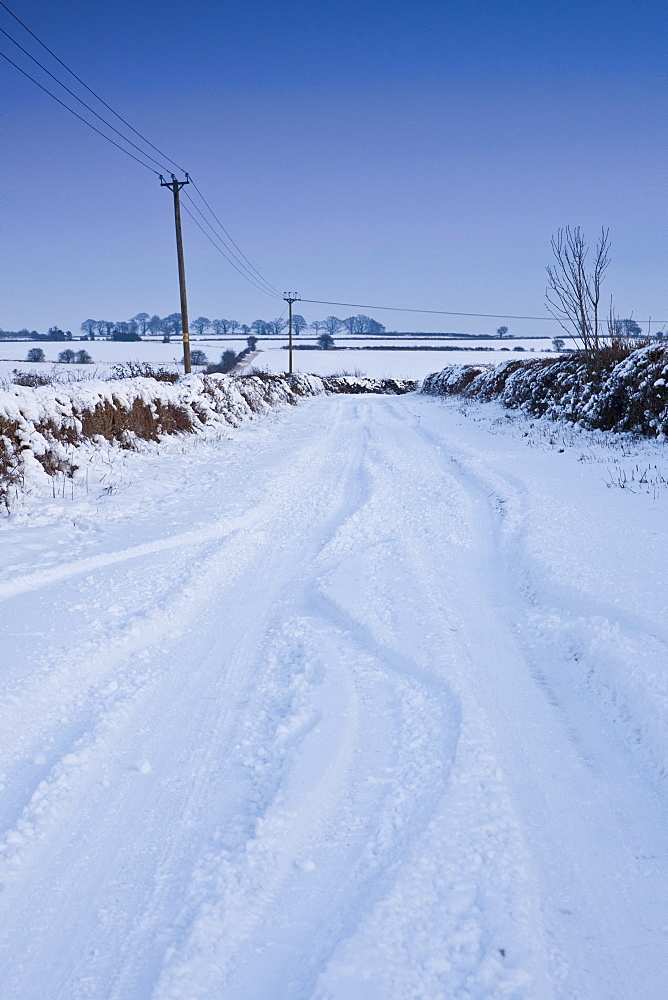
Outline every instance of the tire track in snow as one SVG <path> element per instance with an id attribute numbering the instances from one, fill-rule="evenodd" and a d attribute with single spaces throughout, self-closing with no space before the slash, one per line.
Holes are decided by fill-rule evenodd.
<path id="1" fill-rule="evenodd" d="M 317 834 L 340 799 L 358 735 L 359 694 L 346 661 L 329 652 L 330 676 L 322 665 L 314 671 L 316 679 L 299 692 L 299 708 L 289 705 L 268 715 L 269 732 L 263 732 L 254 719 L 266 718 L 267 680 L 259 693 L 262 701 L 246 723 L 249 733 L 240 744 L 239 769 L 252 777 L 247 799 L 256 804 L 256 811 L 231 823 L 241 828 L 237 843 L 221 852 L 213 846 L 192 879 L 187 921 L 191 928 L 184 943 L 169 960 L 156 987 L 155 997 L 179 996 L 183 982 L 205 994 L 222 987 L 244 947 L 287 881 L 298 871 L 309 873 L 315 866 L 308 856 L 308 845 L 317 841 Z M 296 637 L 300 648 L 307 641 L 309 661 L 322 662 L 320 646 L 333 647 L 332 633 L 304 618 L 300 602 L 291 596 L 281 614 L 288 620 L 279 630 L 278 651 L 270 654 L 270 661 L 289 689 L 306 670 L 298 669 L 294 677 L 290 664 Z M 363 433 L 359 442 L 345 450 L 345 469 L 336 486 L 340 496 L 333 514 L 317 529 L 317 542 L 296 572 L 299 577 L 327 543 L 329 536 L 349 510 L 360 506 L 365 488 L 359 474 L 368 434 Z M 293 733 L 292 757 L 285 757 L 285 740 Z M 280 702 L 283 685 L 278 681 L 273 683 L 274 697 Z M 313 763 L 327 759 L 322 775 L 313 770 Z M 212 979 L 210 955 L 216 954 Z M 341 706 L 341 690 L 345 691 L 345 706 Z M 305 655 L 297 653 L 297 665 Z M 343 733 L 336 734 L 340 722 Z M 305 694 L 312 687 L 310 699 Z"/>
<path id="2" fill-rule="evenodd" d="M 489 483 L 465 473 L 466 449 L 453 430 L 425 436 L 436 406 L 431 399 L 322 399 L 281 422 L 303 445 L 294 464 L 285 447 L 285 475 L 267 478 L 266 518 L 217 542 L 218 552 L 199 552 L 189 582 L 181 555 L 173 580 L 179 596 L 192 586 L 189 626 L 176 632 L 168 655 L 156 640 L 142 669 L 130 654 L 116 664 L 118 713 L 108 730 L 75 683 L 58 747 L 65 783 L 56 772 L 38 843 L 19 845 L 14 884 L 0 898 L 6 958 L 0 968 L 2 1000 L 66 1000 L 225 999 L 397 1000 L 401 997 L 539 1000 L 634 996 L 628 992 L 638 954 L 657 941 L 653 890 L 644 897 L 633 881 L 664 872 L 658 860 L 606 870 L 617 861 L 607 830 L 631 847 L 647 849 L 634 834 L 633 806 L 645 820 L 644 802 L 617 789 L 607 804 L 597 782 L 609 774 L 592 753 L 593 770 L 575 756 L 567 705 L 531 679 L 535 656 L 529 642 L 530 588 L 516 591 L 508 523 L 514 516 L 510 488 L 495 487 L 508 513 L 501 520 Z M 630 898 L 627 942 L 605 912 L 621 886 Z M 655 1000 L 651 985 L 663 979 L 648 960 L 642 1000 Z M 642 929 L 633 924 L 641 897 L 650 901 Z M 560 671 L 540 660 L 551 685 Z M 234 553 L 238 575 L 222 572 Z M 142 689 L 128 690 L 135 666 Z M 75 746 L 74 726 L 91 744 Z M 208 512 L 218 521 L 213 488 Z M 543 936 L 553 952 L 548 972 Z M 145 757 L 153 770 L 136 769 Z"/>
<path id="3" fill-rule="evenodd" d="M 335 499 L 340 485 L 337 481 L 338 471 L 331 461 L 332 457 L 322 446 L 323 442 L 316 439 L 309 443 L 300 462 L 293 459 L 291 476 L 278 484 L 268 505 L 267 530 L 279 530 L 279 543 L 273 547 L 271 560 L 265 558 L 266 543 L 250 548 L 239 561 L 246 566 L 246 580 L 243 585 L 244 592 L 248 592 L 254 576 L 267 581 L 261 585 L 258 597 L 274 595 L 268 604 L 260 602 L 259 611 L 261 619 L 267 614 L 281 586 L 287 584 L 300 573 L 300 555 L 317 552 L 321 545 L 320 512 L 332 503 L 327 490 L 321 491 L 322 479 L 319 475 L 323 468 L 328 468 L 327 477 L 332 479 L 332 495 Z M 153 903 L 147 901 L 143 904 L 145 917 L 138 925 L 139 931 L 152 929 L 164 919 L 164 914 L 159 910 L 165 899 L 164 887 L 157 877 Z M 214 555 L 207 560 L 207 565 L 211 564 L 212 576 L 192 585 L 192 596 L 195 601 L 201 595 L 218 591 L 216 575 L 221 569 L 217 565 L 218 557 Z M 65 802 L 64 807 L 69 811 L 76 809 L 84 794 L 83 783 L 85 776 L 81 768 L 78 785 L 75 780 L 76 774 L 69 776 L 69 802 Z M 58 789 L 62 790 L 65 783 L 60 781 L 62 777 L 57 764 L 52 773 L 53 804 Z M 302 531 L 305 524 L 311 524 L 305 540 L 297 539 L 296 545 L 293 521 L 295 517 Z M 78 994 L 76 981 L 69 979 L 69 986 L 63 986 L 63 996 L 71 997 Z M 113 732 L 112 739 L 105 747 L 96 745 L 92 748 L 103 752 L 97 756 L 108 757 L 113 747 Z M 62 763 L 76 770 L 77 762 L 73 755 L 65 754 Z M 332 441 L 341 435 L 339 421 L 334 421 L 332 432 Z M 247 629 L 247 618 L 257 618 L 257 610 L 250 607 L 243 623 Z M 46 844 L 45 849 L 53 854 L 57 841 L 51 836 L 52 843 Z M 82 762 L 90 775 L 93 762 L 87 757 Z M 160 688 L 164 671 L 158 673 L 154 688 Z M 231 588 L 238 579 L 238 572 L 233 579 L 227 579 L 227 589 Z M 173 617 L 174 608 L 165 610 L 163 617 Z M 215 743 L 208 752 L 208 759 L 217 752 Z M 194 571 L 198 577 L 202 575 L 201 561 Z M 246 630 L 239 623 L 237 641 Z M 62 822 L 64 815 L 62 811 L 59 817 L 52 815 L 52 819 Z M 39 860 L 33 848 L 32 859 L 36 866 Z M 131 962 L 136 959 L 136 945 L 135 941 Z M 237 671 L 245 666 L 243 660 L 237 664 Z M 313 493 L 313 485 L 318 481 L 317 493 Z M 187 618 L 180 607 L 180 619 Z M 277 525 L 276 511 L 282 512 Z M 23 859 L 27 858 L 28 848 L 24 848 Z M 30 816 L 24 815 L 21 820 L 28 822 Z M 291 530 L 286 534 L 287 525 L 292 525 Z M 239 532 L 239 545 L 244 543 Z M 188 831 L 183 831 L 186 842 Z M 93 734 L 89 734 L 89 743 L 93 738 Z M 286 562 L 287 554 L 293 557 Z M 118 996 L 124 995 L 121 987 Z M 149 704 L 145 697 L 143 705 Z M 181 835 L 176 831 L 177 841 Z M 181 836 L 181 847 L 185 845 Z M 292 558 L 297 560 L 293 565 Z"/>
<path id="4" fill-rule="evenodd" d="M 481 452 L 463 450 L 458 442 L 448 442 L 448 461 L 478 502 L 489 511 L 488 531 L 493 541 L 496 565 L 504 564 L 510 592 L 516 592 L 522 601 L 522 617 L 533 645 L 541 647 L 541 658 L 552 664 L 559 659 L 566 665 L 591 662 L 586 680 L 595 692 L 601 708 L 606 697 L 605 685 L 597 690 L 597 662 L 608 669 L 610 660 L 619 660 L 619 670 L 628 670 L 627 663 L 637 662 L 638 688 L 652 691 L 657 719 L 653 730 L 639 732 L 633 721 L 632 708 L 624 704 L 610 706 L 612 722 L 624 724 L 629 744 L 638 758 L 644 756 L 649 769 L 661 780 L 668 771 L 664 734 L 668 725 L 668 694 L 661 668 L 668 658 L 668 629 L 655 620 L 612 602 L 601 600 L 582 588 L 548 576 L 528 552 L 527 515 L 529 500 L 526 484 L 506 470 L 491 467 Z M 531 670 L 537 683 L 543 686 L 555 707 L 559 707 L 559 698 L 538 662 L 538 656 L 531 655 Z M 423 438 L 441 449 L 444 440 L 418 422 L 416 426 Z M 582 666 L 579 675 L 570 670 L 574 683 L 583 683 Z M 571 726 L 574 742 L 580 740 Z M 401 420 L 411 419 L 403 413 Z M 570 725 L 564 714 L 564 725 Z"/>
<path id="5" fill-rule="evenodd" d="M 219 541 L 241 529 L 248 529 L 248 514 L 235 518 L 224 518 L 208 527 L 181 533 L 168 538 L 136 545 L 116 552 L 83 558 L 71 563 L 27 574 L 5 582 L 0 582 L 0 600 L 5 600 L 32 591 L 53 585 L 74 576 L 91 572 L 131 560 L 145 558 L 152 555 L 164 553 L 174 549 L 197 546 Z"/>
<path id="6" fill-rule="evenodd" d="M 523 545 L 529 498 L 524 483 L 505 471 L 500 472 L 481 454 L 425 428 L 417 416 L 419 431 L 426 440 L 439 440 L 447 453 L 443 460 L 470 493 L 478 511 L 480 593 L 501 643 L 481 642 L 481 651 L 493 666 L 489 679 L 478 687 L 484 704 L 495 704 L 499 745 L 509 775 L 516 775 L 514 795 L 534 852 L 534 870 L 543 903 L 544 923 L 552 943 L 552 975 L 556 996 L 566 998 L 603 990 L 606 996 L 627 1000 L 640 994 L 660 1000 L 664 987 L 650 954 L 654 951 L 650 929 L 662 939 L 668 922 L 668 904 L 657 888 L 668 874 L 665 807 L 625 749 L 604 724 L 599 705 L 581 697 L 582 681 L 569 665 L 568 650 L 549 648 L 536 624 L 547 596 L 558 603 L 560 590 L 544 584 Z M 588 599 L 583 595 L 583 633 L 591 635 L 598 628 L 595 616 L 587 615 Z M 571 609 L 555 604 L 564 621 L 574 621 Z M 516 691 L 524 690 L 522 713 L 516 714 Z M 623 908 L 616 903 L 620 893 L 626 898 Z M 473 618 L 468 629 L 475 634 Z"/>
<path id="7" fill-rule="evenodd" d="M 124 665 L 120 684 L 113 680 L 108 691 L 105 680 L 97 691 L 91 689 L 86 678 L 86 696 L 96 704 L 92 719 L 86 710 L 83 730 L 76 736 L 68 735 L 65 747 L 44 778 L 38 782 L 26 804 L 18 807 L 19 816 L 13 826 L 6 830 L 0 845 L 0 876 L 8 885 L 15 881 L 16 874 L 30 862 L 39 867 L 40 849 L 53 850 L 50 840 L 62 825 L 67 811 L 76 807 L 98 780 L 100 759 L 108 758 L 122 729 L 122 725 L 165 680 L 165 669 L 133 665 L 136 655 L 147 649 L 160 656 L 172 642 L 184 633 L 183 621 L 189 629 L 200 612 L 203 595 L 220 592 L 220 583 L 231 589 L 243 574 L 257 576 L 258 559 L 265 562 L 266 536 L 253 528 L 252 532 L 240 531 L 223 539 L 223 550 L 201 555 L 167 607 L 148 615 L 139 629 L 135 628 L 109 653 L 104 655 L 107 674 Z M 300 513 L 293 481 L 308 483 L 306 468 L 315 478 L 325 459 L 320 442 L 311 441 L 293 456 L 293 476 L 277 484 L 271 500 L 250 515 L 253 527 L 262 522 L 268 529 L 278 509 L 286 509 L 289 496 L 296 514 Z M 34 706 L 33 691 L 23 690 L 23 706 L 29 715 Z M 305 515 L 313 506 L 313 499 L 308 489 L 300 501 Z M 11 728 L 20 738 L 24 735 L 22 729 L 14 724 Z M 281 558 L 284 541 L 276 554 L 276 560 Z M 16 723 L 16 704 L 10 707 Z M 75 678 L 72 695 L 78 694 Z"/>
<path id="8" fill-rule="evenodd" d="M 448 613 L 437 565 L 425 576 L 432 539 L 405 509 L 405 499 L 415 499 L 416 485 L 400 456 L 407 445 L 379 435 L 377 412 L 359 404 L 360 417 L 370 429 L 364 479 L 371 477 L 358 502 L 334 522 L 327 541 L 309 569 L 295 611 L 303 607 L 316 648 L 329 651 L 324 662 L 325 678 L 353 664 L 366 736 L 390 726 L 375 758 L 365 759 L 365 770 L 351 773 L 349 786 L 330 816 L 319 814 L 329 851 L 315 855 L 314 868 L 291 876 L 290 864 L 279 864 L 278 885 L 274 877 L 274 852 L 293 857 L 294 837 L 278 847 L 272 823 L 252 834 L 251 860 L 243 853 L 225 857 L 225 875 L 214 861 L 210 897 L 191 937 L 166 968 L 155 995 L 156 1000 L 181 997 L 194 985 L 195 994 L 248 999 L 274 997 L 360 996 L 440 996 L 476 982 L 496 985 L 507 993 L 541 977 L 541 957 L 530 958 L 516 931 L 489 935 L 487 910 L 500 918 L 506 905 L 513 908 L 516 926 L 529 933 L 534 912 L 527 898 L 523 845 L 486 730 L 487 719 L 467 698 L 463 724 L 449 677 L 461 684 L 460 648 L 455 619 Z M 251 924 L 231 934 L 225 915 L 229 912 L 252 914 Z M 268 815 L 282 815 L 284 782 L 269 797 Z M 465 537 L 457 527 L 445 530 L 447 554 L 452 543 L 465 547 Z M 300 830 L 316 831 L 296 800 L 292 807 Z M 373 927 L 390 946 L 377 966 Z M 354 611 L 340 595 L 347 592 L 366 598 Z M 428 643 L 419 638 L 423 620 L 434 627 Z M 380 798 L 369 800 L 367 778 L 383 792 Z M 444 477 L 430 477 L 429 490 L 441 491 Z M 359 816 L 357 838 L 351 831 L 350 809 Z M 255 866 L 259 837 L 266 863 Z M 262 760 L 276 758 L 261 739 Z M 423 604 L 423 612 L 412 629 L 407 623 Z M 401 649 L 417 642 L 418 658 Z M 305 747 L 291 766 L 298 771 Z M 268 897 L 254 882 L 271 887 Z M 393 692 L 391 707 L 382 691 Z M 383 457 L 391 443 L 393 460 Z"/>
<path id="9" fill-rule="evenodd" d="M 49 587 L 69 576 L 103 570 L 134 558 L 162 555 L 176 549 L 183 555 L 178 564 L 151 563 L 146 584 L 151 584 L 150 572 L 167 588 L 166 596 L 159 596 L 163 606 L 155 609 L 150 606 L 156 599 L 150 590 L 146 609 L 137 611 L 135 594 L 126 595 L 113 579 L 100 585 L 107 595 L 119 595 L 121 601 L 132 598 L 132 611 L 128 624 L 120 631 L 114 621 L 108 623 L 108 633 L 93 634 L 83 642 L 66 648 L 56 660 L 49 658 L 35 664 L 28 676 L 15 682 L 8 673 L 0 703 L 0 731 L 10 734 L 0 747 L 0 774 L 8 781 L 6 770 L 20 754 L 37 753 L 54 741 L 46 735 L 42 724 L 46 721 L 55 726 L 79 704 L 83 709 L 80 731 L 87 729 L 86 706 L 97 704 L 110 683 L 119 682 L 118 669 L 127 661 L 153 648 L 159 648 L 191 626 L 198 615 L 205 611 L 201 598 L 224 587 L 233 592 L 236 581 L 245 566 L 266 546 L 277 507 L 298 495 L 294 486 L 306 477 L 307 470 L 314 475 L 327 464 L 326 453 L 315 441 L 304 441 L 292 455 L 292 474 L 287 480 L 283 469 L 266 486 L 266 499 L 237 517 L 217 519 L 212 526 L 67 564 L 45 574 L 31 574 L 7 584 L 8 589 L 16 583 L 16 596 L 30 586 Z M 41 705 L 41 729 L 35 727 L 34 705 Z M 215 584 L 208 574 L 223 559 Z M 210 542 L 218 542 L 212 551 Z M 170 586 L 177 590 L 172 596 Z"/>
<path id="10" fill-rule="evenodd" d="M 397 578 L 394 600 L 394 623 L 384 621 L 373 607 L 352 607 L 343 576 L 331 579 L 334 618 L 344 625 L 396 676 L 415 678 L 435 696 L 457 705 L 457 739 L 446 752 L 447 767 L 422 817 L 412 816 L 416 832 L 382 892 L 339 946 L 322 972 L 316 997 L 342 998 L 461 995 L 547 995 L 545 958 L 536 924 L 537 904 L 526 868 L 527 852 L 490 735 L 489 719 L 472 697 L 468 681 L 470 654 L 458 610 L 463 582 L 458 571 L 461 559 L 468 560 L 467 502 L 455 480 L 439 471 L 432 450 L 398 429 L 392 401 L 383 401 L 388 420 L 379 420 L 373 500 L 375 508 L 365 519 L 379 525 L 396 524 L 393 560 L 381 559 L 378 569 L 365 579 L 364 594 L 376 595 L 375 581 L 379 573 Z M 354 549 L 357 538 L 374 547 L 361 517 L 344 549 Z M 439 523 L 433 522 L 433 497 L 439 497 L 443 517 Z M 512 929 L 504 917 L 509 908 L 514 914 Z"/>

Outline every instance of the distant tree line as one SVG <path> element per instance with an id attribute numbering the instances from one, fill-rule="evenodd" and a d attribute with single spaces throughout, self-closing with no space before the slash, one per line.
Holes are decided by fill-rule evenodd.
<path id="1" fill-rule="evenodd" d="M 71 331 L 64 331 L 55 326 L 48 329 L 47 334 L 41 334 L 34 330 L 30 331 L 25 328 L 17 332 L 0 330 L 0 339 L 10 340 L 25 339 L 37 341 L 71 341 L 73 338 Z"/>
<path id="2" fill-rule="evenodd" d="M 162 318 L 157 315 L 151 316 L 143 311 L 127 321 L 116 321 L 87 319 L 82 322 L 80 329 L 84 339 L 93 340 L 100 338 L 115 341 L 139 341 L 148 333 L 155 336 L 162 334 L 165 341 L 169 342 L 172 335 L 181 335 L 181 313 L 174 313 Z"/>
<path id="3" fill-rule="evenodd" d="M 88 319 L 81 324 L 81 332 L 85 339 L 93 340 L 97 337 L 112 340 L 138 340 L 148 334 L 152 336 L 162 335 L 167 343 L 172 336 L 178 337 L 182 334 L 181 313 L 174 313 L 162 318 L 157 315 L 151 316 L 147 313 L 139 313 L 127 322 L 116 322 Z M 279 336 L 288 328 L 288 322 L 283 316 L 270 320 L 257 319 L 249 325 L 240 323 L 233 319 L 210 319 L 201 315 L 190 323 L 190 332 L 202 338 L 207 331 L 218 337 L 234 335 L 238 332 L 246 338 L 251 334 L 258 338 Z M 313 330 L 317 336 L 323 331 L 331 337 L 345 329 L 350 336 L 361 335 L 377 335 L 385 333 L 385 326 L 368 316 L 361 314 L 342 319 L 332 315 L 309 324 L 301 314 L 293 314 L 293 333 L 298 337 L 308 329 Z"/>
<path id="4" fill-rule="evenodd" d="M 180 340 L 182 333 L 181 313 L 173 313 L 163 318 L 143 312 L 126 321 L 116 321 L 85 319 L 80 327 L 83 340 L 139 341 L 146 336 L 162 336 L 163 342 L 170 343 L 172 336 Z M 349 336 L 378 336 L 386 333 L 386 327 L 369 316 L 361 314 L 342 319 L 333 315 L 308 323 L 302 315 L 296 313 L 293 317 L 293 332 L 297 338 L 307 330 L 314 332 L 319 347 L 333 347 L 333 338 L 343 331 Z M 202 338 L 209 330 L 216 338 L 238 334 L 246 338 L 253 336 L 255 345 L 260 338 L 281 336 L 288 328 L 288 321 L 281 316 L 272 320 L 257 319 L 249 325 L 226 319 L 211 319 L 201 316 L 190 322 L 190 332 Z M 65 331 L 53 325 L 46 334 L 24 328 L 18 331 L 7 331 L 0 329 L 0 340 L 73 341 L 72 331 Z M 614 318 L 615 332 L 628 339 L 645 337 L 639 324 L 631 318 L 623 319 Z M 495 331 L 498 339 L 512 339 L 507 326 L 501 326 Z M 486 338 L 485 334 L 473 335 L 449 334 L 473 339 Z M 320 344 L 321 334 L 327 338 Z M 658 332 L 657 337 L 661 338 L 663 334 Z"/>
<path id="5" fill-rule="evenodd" d="M 34 339 L 32 340 L 40 339 L 42 335 L 41 335 L 36 331 L 30 331 L 26 328 L 19 331 L 10 331 L 0 330 L 0 339 L 10 340 L 25 339 Z"/>

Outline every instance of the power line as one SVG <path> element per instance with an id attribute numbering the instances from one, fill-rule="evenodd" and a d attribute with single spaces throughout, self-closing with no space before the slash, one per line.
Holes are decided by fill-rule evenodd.
<path id="1" fill-rule="evenodd" d="M 547 320 L 552 321 L 552 317 L 521 316 L 517 315 L 493 314 L 423 309 L 415 309 L 404 307 L 399 307 L 326 301 L 322 300 L 311 300 L 303 297 L 302 301 L 311 303 L 354 308 L 364 308 L 378 310 L 401 312 L 481 318 L 508 319 L 519 320 L 523 319 L 530 320 Z"/>
<path id="2" fill-rule="evenodd" d="M 99 129 L 58 97 L 46 87 L 32 76 L 4 53 L 0 51 L 0 56 L 54 100 L 78 119 L 111 144 L 157 176 L 161 177 L 160 173 L 148 164 L 141 160 L 127 149 L 118 143 Z M 250 282 L 259 290 L 272 297 L 279 297 L 280 293 L 267 290 L 274 288 L 260 276 L 261 280 L 265 282 L 268 288 L 264 288 L 253 276 L 241 261 L 236 261 L 228 256 L 226 252 L 222 250 L 202 227 L 198 221 L 192 214 L 184 204 L 183 208 L 213 245 L 234 269 Z M 118 134 L 125 141 L 134 146 L 142 155 L 156 163 L 156 161 L 119 132 L 104 119 L 100 116 L 84 102 L 74 94 L 63 84 L 59 81 L 35 60 L 33 59 L 46 72 L 78 100 L 106 125 Z M 189 199 L 195 209 L 209 226 L 216 237 L 219 238 L 213 229 L 204 217 L 199 209 L 191 199 Z M 224 228 L 209 207 L 209 210 L 221 227 Z M 5 6 L 0 0 L 0 6 Z M 204 196 L 199 192 L 204 202 Z M 6 33 L 0 28 L 0 32 Z M 23 48 L 19 44 L 18 48 Z M 231 237 L 228 237 L 232 243 Z"/>
<path id="3" fill-rule="evenodd" d="M 35 84 L 58 103 L 99 135 L 110 143 L 157 176 L 160 176 L 158 172 L 141 160 L 128 150 L 123 147 L 93 125 L 86 119 L 80 115 L 28 73 L 12 60 L 4 53 L 0 52 L 0 56 L 12 65 L 21 73 Z"/>
<path id="4" fill-rule="evenodd" d="M 239 268 L 234 260 L 227 256 L 227 253 L 220 247 L 203 227 L 184 203 L 183 209 L 220 254 L 245 278 L 259 290 L 270 297 L 275 297 L 274 295 L 250 277 Z"/>
<path id="5" fill-rule="evenodd" d="M 209 211 L 231 243 L 258 277 L 274 292 L 278 295 L 281 293 L 263 277 L 237 245 L 213 211 L 195 182 L 191 177 L 191 182 L 194 188 L 197 192 Z"/>
<path id="6" fill-rule="evenodd" d="M 0 28 L 0 32 L 4 35 L 41 69 L 69 94 L 81 104 L 108 128 L 139 152 L 144 157 L 163 169 L 168 172 L 165 166 L 143 150 L 138 145 L 128 138 L 111 124 L 73 91 L 68 87 L 44 66 L 11 36 L 4 29 Z"/>
<path id="7" fill-rule="evenodd" d="M 213 219 L 224 235 L 220 236 L 192 199 L 188 199 L 205 223 L 240 267 L 248 273 L 249 279 L 258 288 L 257 281 L 266 287 L 267 293 L 279 297 L 280 293 L 255 267 L 238 246 L 224 226 L 197 185 L 192 181 L 194 188 Z M 4 2 L 0 0 L 0 6 L 77 81 L 120 121 L 153 150 L 184 173 L 184 169 L 152 143 L 117 112 L 92 89 L 29 28 Z M 68 87 L 4 29 L 0 27 L 0 32 L 5 36 L 45 73 L 124 142 L 133 147 L 140 155 L 168 173 L 167 168 L 124 134 Z M 0 52 L 7 61 L 41 89 L 97 133 L 147 168 L 151 168 L 80 115 L 7 56 Z M 223 253 L 227 261 L 239 271 L 233 260 Z M 227 245 L 226 239 L 232 246 Z"/>
<path id="8" fill-rule="evenodd" d="M 211 231 L 214 235 L 231 255 L 245 272 L 244 276 L 252 279 L 257 286 L 257 281 L 252 272 L 234 252 L 230 247 L 226 245 L 225 240 L 219 236 L 215 229 L 207 219 L 188 193 L 184 191 L 184 196 L 189 202 L 205 224 Z M 257 272 L 259 276 L 259 280 L 266 286 L 266 291 L 273 296 L 278 296 L 281 294 L 276 290 Z M 190 183 L 194 183 L 190 177 Z M 225 233 L 224 227 L 221 227 Z"/>
<path id="9" fill-rule="evenodd" d="M 184 209 L 212 244 L 239 273 L 265 294 L 280 297 L 280 292 L 263 277 L 238 246 L 215 213 L 195 182 L 191 179 L 191 183 L 210 214 L 234 248 L 227 246 L 223 237 L 219 236 L 192 199 L 186 194 L 193 207 L 232 257 L 219 247 L 184 204 Z M 434 310 L 318 300 L 302 299 L 306 303 L 407 313 L 480 318 L 558 322 L 556 317 L 479 313 L 445 310 Z M 159 155 L 185 173 L 184 168 L 147 139 L 92 89 L 30 29 L 4 2 L 0 0 L 0 6 L 46 51 L 76 80 L 121 122 Z M 142 149 L 97 112 L 34 57 L 4 29 L 0 28 L 2 33 L 44 72 L 108 128 L 148 160 L 166 170 L 165 166 Z M 80 115 L 17 64 L 4 53 L 0 52 L 0 56 L 53 99 L 96 133 L 144 167 L 160 177 L 158 172 Z M 653 320 L 658 323 L 667 324 L 668 320 Z"/>
<path id="10" fill-rule="evenodd" d="M 498 314 L 479 313 L 422 309 L 416 309 L 404 307 L 399 307 L 327 301 L 323 300 L 311 300 L 304 297 L 301 301 L 313 304 L 321 304 L 335 306 L 343 306 L 351 308 L 360 308 L 387 311 L 439 315 L 480 318 L 485 318 L 519 320 L 547 321 L 549 322 L 558 321 L 555 317 L 545 316 L 540 317 L 534 316 Z M 651 322 L 662 324 L 668 323 L 668 320 L 660 320 L 652 318 Z M 640 320 L 637 322 L 650 322 L 649 320 Z"/>
<path id="11" fill-rule="evenodd" d="M 10 16 L 22 26 L 35 41 L 40 45 L 75 79 L 105 107 L 117 118 L 156 152 L 184 173 L 184 169 L 150 142 L 146 137 L 131 125 L 93 90 L 30 29 L 4 2 L 0 0 L 0 6 L 5 9 Z"/>

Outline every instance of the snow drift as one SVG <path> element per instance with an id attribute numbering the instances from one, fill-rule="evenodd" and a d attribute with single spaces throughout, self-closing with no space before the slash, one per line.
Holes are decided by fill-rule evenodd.
<path id="1" fill-rule="evenodd" d="M 488 400 L 495 398 L 508 407 L 520 408 L 533 415 L 567 419 L 589 429 L 624 431 L 664 439 L 668 434 L 668 351 L 661 347 L 651 346 L 634 351 L 625 359 L 616 363 L 609 361 L 600 371 L 594 372 L 580 353 L 557 359 L 513 360 L 497 366 L 469 366 L 451 365 L 425 379 L 421 391 L 434 395 L 458 394 Z"/>
<path id="2" fill-rule="evenodd" d="M 32 387 L 13 385 L 0 393 L 0 505 L 9 506 L 11 497 L 22 492 L 27 476 L 72 475 L 80 463 L 79 449 L 82 444 L 101 444 L 108 442 L 132 450 L 141 441 L 157 441 L 167 435 L 198 432 L 215 424 L 235 427 L 276 407 L 297 402 L 299 398 L 327 393 L 403 393 L 415 390 L 417 383 L 390 379 L 373 379 L 338 376 L 324 378 L 302 374 L 287 376 L 272 375 L 232 376 L 212 374 L 187 376 L 175 384 L 143 377 L 111 380 L 89 380 Z"/>

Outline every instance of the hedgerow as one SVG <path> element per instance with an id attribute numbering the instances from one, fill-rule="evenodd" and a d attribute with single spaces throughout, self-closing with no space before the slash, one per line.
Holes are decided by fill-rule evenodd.
<path id="1" fill-rule="evenodd" d="M 459 395 L 486 400 L 496 399 L 509 408 L 519 408 L 530 414 L 575 422 L 586 428 L 625 432 L 664 439 L 668 434 L 668 349 L 654 345 L 633 351 L 620 361 L 613 356 L 604 356 L 594 369 L 586 357 L 577 353 L 555 359 L 513 360 L 497 366 L 449 366 L 427 377 L 423 383 L 422 392 L 434 395 Z"/>
<path id="2" fill-rule="evenodd" d="M 77 450 L 81 445 L 109 443 L 124 449 L 137 449 L 142 441 L 157 441 L 169 435 L 196 433 L 213 424 L 236 426 L 275 407 L 296 403 L 300 398 L 327 393 L 400 393 L 415 390 L 416 382 L 345 377 L 322 378 L 298 373 L 290 376 L 259 373 L 251 375 L 229 376 L 217 374 L 188 376 L 175 383 L 159 379 L 153 374 L 149 377 L 125 377 L 106 381 L 92 380 L 31 386 L 12 384 L 0 393 L 0 507 L 8 508 L 12 499 L 21 493 L 27 473 L 72 476 L 81 460 Z"/>

